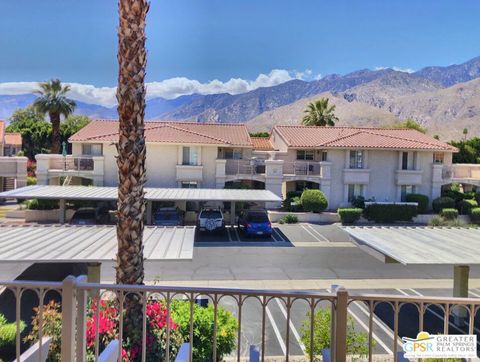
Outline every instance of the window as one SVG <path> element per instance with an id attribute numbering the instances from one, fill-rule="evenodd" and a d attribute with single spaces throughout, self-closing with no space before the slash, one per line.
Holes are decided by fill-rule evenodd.
<path id="1" fill-rule="evenodd" d="M 295 184 L 295 191 L 303 191 L 307 189 L 319 189 L 319 187 L 320 187 L 318 183 L 316 183 L 308 181 L 296 181 Z"/>
<path id="2" fill-rule="evenodd" d="M 364 167 L 364 152 L 360 150 L 356 150 L 354 151 L 350 151 L 350 168 L 353 169 L 363 169 Z"/>
<path id="3" fill-rule="evenodd" d="M 225 159 L 233 159 L 238 160 L 243 158 L 242 151 L 243 150 L 239 149 L 226 148 L 225 151 Z"/>
<path id="4" fill-rule="evenodd" d="M 328 158 L 327 155 L 328 157 L 327 151 L 321 151 L 321 161 L 327 161 L 328 159 Z"/>
<path id="5" fill-rule="evenodd" d="M 183 152 L 182 165 L 197 165 L 198 163 L 198 148 L 196 147 L 183 147 Z"/>
<path id="6" fill-rule="evenodd" d="M 416 169 L 416 152 L 402 152 L 402 170 L 412 170 Z"/>
<path id="7" fill-rule="evenodd" d="M 401 188 L 401 201 L 404 202 L 406 201 L 406 196 L 407 194 L 411 194 L 416 192 L 416 189 L 414 185 L 402 185 Z"/>
<path id="8" fill-rule="evenodd" d="M 297 150 L 297 160 L 314 160 L 314 150 Z"/>
<path id="9" fill-rule="evenodd" d="M 103 149 L 102 144 L 82 144 L 82 153 L 83 155 L 98 156 L 102 156 L 103 154 Z"/>
<path id="10" fill-rule="evenodd" d="M 197 188 L 198 186 L 197 182 L 193 181 L 184 181 L 182 182 L 181 183 L 181 188 Z"/>
<path id="11" fill-rule="evenodd" d="M 356 197 L 360 196 L 364 196 L 364 185 L 360 184 L 349 184 L 348 187 L 348 202 L 350 202 Z"/>
<path id="12" fill-rule="evenodd" d="M 443 164 L 444 162 L 444 153 L 434 153 L 433 156 L 433 163 L 438 164 Z"/>

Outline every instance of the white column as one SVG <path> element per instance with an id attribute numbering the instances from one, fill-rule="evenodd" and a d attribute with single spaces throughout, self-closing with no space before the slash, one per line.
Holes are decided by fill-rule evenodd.
<path id="1" fill-rule="evenodd" d="M 147 225 L 152 225 L 152 201 L 148 200 L 147 202 L 146 200 L 146 221 Z"/>
<path id="2" fill-rule="evenodd" d="M 469 271 L 469 265 L 454 265 L 454 276 L 453 297 L 468 298 Z M 461 325 L 463 321 L 467 318 L 467 311 L 463 308 L 456 308 L 452 311 L 455 317 L 455 324 Z"/>
<path id="3" fill-rule="evenodd" d="M 66 213 L 66 204 L 65 199 L 60 199 L 59 202 L 59 222 L 60 224 L 64 224 L 65 223 Z"/>
<path id="4" fill-rule="evenodd" d="M 235 201 L 233 201 L 231 202 L 230 215 L 230 225 L 233 226 L 235 225 L 235 220 L 236 220 L 235 216 L 236 210 L 236 205 Z"/>
<path id="5" fill-rule="evenodd" d="M 283 199 L 282 191 L 283 175 L 283 168 L 284 160 L 265 160 L 266 171 L 265 172 L 265 189 L 269 190 Z M 266 208 L 276 208 L 281 207 L 281 204 L 277 202 L 266 203 Z"/>

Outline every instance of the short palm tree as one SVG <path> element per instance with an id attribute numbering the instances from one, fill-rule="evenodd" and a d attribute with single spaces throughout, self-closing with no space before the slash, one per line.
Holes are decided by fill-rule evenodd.
<path id="1" fill-rule="evenodd" d="M 329 98 L 322 98 L 318 100 L 313 102 L 310 102 L 304 112 L 306 114 L 302 120 L 302 124 L 308 126 L 334 126 L 336 121 L 338 120 L 334 113 L 336 105 L 329 106 Z"/>
<path id="2" fill-rule="evenodd" d="M 66 93 L 70 90 L 70 85 L 63 85 L 59 79 L 53 79 L 49 81 L 39 83 L 40 90 L 36 92 L 40 96 L 34 101 L 33 106 L 35 110 L 43 115 L 48 113 L 52 127 L 52 135 L 51 154 L 58 154 L 60 151 L 60 143 L 61 139 L 60 134 L 60 128 L 61 116 L 67 117 L 72 114 L 76 106 L 76 102 L 66 97 Z"/>
<path id="3" fill-rule="evenodd" d="M 146 0 L 119 0 L 118 55 L 119 71 L 117 93 L 119 124 L 119 138 L 117 146 L 118 157 L 117 161 L 118 171 L 117 233 L 118 247 L 116 271 L 116 282 L 120 284 L 143 284 L 144 277 L 143 236 L 145 207 L 144 196 L 144 186 L 146 178 L 145 163 L 146 151 L 144 131 L 145 97 L 146 93 L 145 84 L 146 54 L 145 41 L 145 23 L 149 5 Z M 129 294 L 126 299 L 125 331 L 133 341 L 139 341 L 141 336 L 142 306 L 140 296 L 133 294 Z"/>

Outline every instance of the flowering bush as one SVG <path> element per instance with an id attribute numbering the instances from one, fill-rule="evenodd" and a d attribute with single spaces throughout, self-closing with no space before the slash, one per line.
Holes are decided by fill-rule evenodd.
<path id="1" fill-rule="evenodd" d="M 87 311 L 86 332 L 87 361 L 94 361 L 96 332 L 98 323 L 99 352 L 103 350 L 110 342 L 119 336 L 119 318 L 118 307 L 113 300 L 100 300 L 97 304 L 97 300 L 90 300 Z M 146 352 L 146 361 L 156 361 L 163 360 L 166 352 L 167 330 L 167 313 L 165 305 L 161 301 L 149 300 L 146 307 Z M 43 334 L 51 336 L 52 340 L 47 361 L 60 361 L 61 318 L 60 304 L 53 301 L 44 306 L 43 325 Z M 123 339 L 122 360 L 128 362 L 141 361 L 141 344 L 133 343 L 127 339 Z M 183 340 L 174 321 L 170 318 L 169 324 L 170 328 L 170 355 L 173 360 Z M 38 333 L 39 313 L 38 308 L 34 308 L 35 313 L 32 323 L 33 329 L 24 341 L 38 342 Z"/>

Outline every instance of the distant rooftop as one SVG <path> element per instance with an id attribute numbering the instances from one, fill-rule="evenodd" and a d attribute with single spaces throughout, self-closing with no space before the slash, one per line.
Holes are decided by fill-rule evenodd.
<path id="1" fill-rule="evenodd" d="M 342 127 L 321 127 L 294 125 L 279 125 L 274 128 L 289 147 L 300 148 L 337 148 L 394 149 L 431 150 L 457 152 L 456 148 L 413 129 L 370 128 Z"/>
<path id="2" fill-rule="evenodd" d="M 153 122 L 149 121 L 145 123 L 145 132 L 146 142 L 159 143 L 206 144 L 228 146 L 252 147 L 252 143 L 246 126 L 242 124 L 225 124 L 182 122 Z M 97 120 L 92 122 L 75 134 L 70 137 L 69 142 L 117 142 L 119 125 L 118 121 Z"/>

